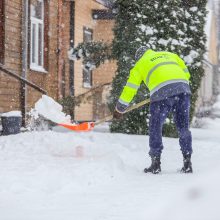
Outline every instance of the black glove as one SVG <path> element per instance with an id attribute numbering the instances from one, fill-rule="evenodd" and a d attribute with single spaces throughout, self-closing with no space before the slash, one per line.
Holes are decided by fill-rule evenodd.
<path id="1" fill-rule="evenodd" d="M 113 118 L 119 120 L 123 118 L 123 113 L 118 112 L 116 109 L 115 109 L 113 113 Z"/>

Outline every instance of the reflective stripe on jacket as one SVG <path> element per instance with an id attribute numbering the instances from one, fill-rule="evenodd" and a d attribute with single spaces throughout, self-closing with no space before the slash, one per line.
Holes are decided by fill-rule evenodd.
<path id="1" fill-rule="evenodd" d="M 183 60 L 177 55 L 173 53 L 163 51 L 161 52 L 156 52 L 152 50 L 147 50 L 141 58 L 130 71 L 130 75 L 124 88 L 119 99 L 119 102 L 124 105 L 128 106 L 131 101 L 136 94 L 139 87 L 142 81 L 144 82 L 150 91 L 151 95 L 162 87 L 172 83 L 181 82 L 189 84 L 190 74 Z"/>

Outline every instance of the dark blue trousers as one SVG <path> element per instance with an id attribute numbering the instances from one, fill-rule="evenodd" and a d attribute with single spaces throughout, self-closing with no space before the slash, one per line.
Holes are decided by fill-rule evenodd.
<path id="1" fill-rule="evenodd" d="M 190 154 L 192 153 L 192 138 L 191 133 L 189 129 L 189 123 L 190 101 L 190 94 L 180 94 L 175 96 L 169 97 L 164 100 L 153 102 L 150 105 L 150 112 L 151 116 L 150 117 L 149 136 L 150 153 L 149 151 L 150 156 L 160 156 L 162 152 L 163 147 L 162 138 L 162 128 L 165 120 L 170 112 L 172 112 L 174 121 L 178 130 L 180 147 L 183 155 Z"/>

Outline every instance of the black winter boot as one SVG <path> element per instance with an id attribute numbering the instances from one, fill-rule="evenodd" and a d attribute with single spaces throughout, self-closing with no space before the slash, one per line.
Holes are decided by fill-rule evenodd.
<path id="1" fill-rule="evenodd" d="M 161 168 L 160 163 L 161 165 L 160 159 L 160 155 L 159 157 L 155 156 L 153 157 L 151 157 L 151 162 L 152 160 L 151 166 L 149 168 L 145 168 L 144 171 L 145 173 L 149 173 L 158 174 L 160 171 L 161 173 Z"/>
<path id="2" fill-rule="evenodd" d="M 187 154 L 189 155 L 183 155 L 184 159 L 183 160 L 183 166 L 181 170 L 182 173 L 192 173 L 193 172 L 191 160 L 191 154 Z"/>

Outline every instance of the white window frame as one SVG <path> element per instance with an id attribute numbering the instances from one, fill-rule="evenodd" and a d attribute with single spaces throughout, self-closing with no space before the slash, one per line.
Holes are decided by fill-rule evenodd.
<path id="1" fill-rule="evenodd" d="M 30 15 L 31 25 L 31 34 L 30 39 L 31 37 L 30 46 L 30 69 L 34 70 L 35 71 L 47 73 L 46 72 L 44 68 L 44 1 L 42 1 L 42 19 L 39 19 Z M 41 49 L 39 52 L 39 25 L 42 25 L 42 42 Z M 33 41 L 33 25 L 35 25 L 35 32 L 36 30 L 35 37 L 35 49 L 34 58 L 35 62 L 33 62 Z M 41 61 L 42 65 L 39 65 L 39 53 L 41 53 Z"/>

